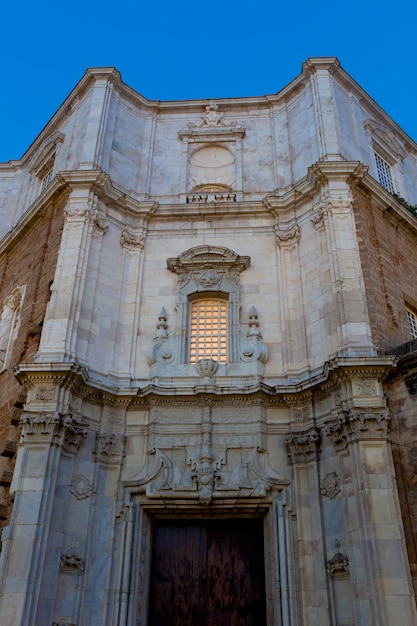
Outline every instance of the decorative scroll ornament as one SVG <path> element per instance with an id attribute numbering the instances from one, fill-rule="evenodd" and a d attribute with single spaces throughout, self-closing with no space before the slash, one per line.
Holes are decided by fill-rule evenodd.
<path id="1" fill-rule="evenodd" d="M 154 344 L 148 354 L 148 363 L 151 367 L 154 363 L 167 364 L 174 362 L 174 353 L 171 346 L 168 332 L 167 315 L 165 308 L 163 307 L 159 315 L 156 332 L 154 338 Z"/>
<path id="2" fill-rule="evenodd" d="M 339 478 L 336 472 L 330 472 L 323 478 L 320 484 L 320 490 L 322 495 L 327 497 L 331 499 L 335 498 L 340 492 Z"/>
<path id="3" fill-rule="evenodd" d="M 316 459 L 320 438 L 319 430 L 315 427 L 314 427 L 309 430 L 297 433 L 289 433 L 286 437 L 286 443 L 293 463 L 300 462 L 308 462 Z"/>
<path id="4" fill-rule="evenodd" d="M 249 328 L 246 334 L 246 338 L 241 353 L 241 359 L 245 362 L 261 361 L 262 363 L 266 363 L 268 359 L 268 349 L 262 341 L 262 337 L 259 326 L 258 316 L 255 307 L 252 307 L 250 311 L 248 324 Z"/>

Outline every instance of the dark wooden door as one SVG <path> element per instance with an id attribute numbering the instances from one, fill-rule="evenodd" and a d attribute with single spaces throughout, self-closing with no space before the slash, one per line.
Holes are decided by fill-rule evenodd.
<path id="1" fill-rule="evenodd" d="M 223 521 L 168 522 L 160 521 L 154 523 L 149 612 L 148 626 L 266 626 L 265 607 L 264 559 L 262 520 L 227 520 Z"/>

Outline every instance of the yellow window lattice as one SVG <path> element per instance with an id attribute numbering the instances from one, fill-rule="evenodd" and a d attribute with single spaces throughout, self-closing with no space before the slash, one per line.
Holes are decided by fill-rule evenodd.
<path id="1" fill-rule="evenodd" d="M 204 299 L 191 302 L 190 344 L 190 363 L 195 363 L 204 358 L 210 358 L 221 363 L 226 363 L 227 353 L 227 301 L 220 299 Z"/>

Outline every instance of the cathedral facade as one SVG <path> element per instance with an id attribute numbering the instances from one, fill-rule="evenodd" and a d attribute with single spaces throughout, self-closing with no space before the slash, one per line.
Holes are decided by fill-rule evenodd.
<path id="1" fill-rule="evenodd" d="M 90 68 L 21 159 L 0 164 L 0 521 L 3 528 L 0 567 L 0 622 L 9 626 L 364 626 L 417 625 L 415 594 L 417 587 L 417 285 L 414 274 L 417 265 L 417 146 L 340 66 L 336 58 L 311 58 L 303 64 L 301 74 L 277 94 L 248 98 L 188 101 L 149 101 L 122 82 L 115 68 Z"/>

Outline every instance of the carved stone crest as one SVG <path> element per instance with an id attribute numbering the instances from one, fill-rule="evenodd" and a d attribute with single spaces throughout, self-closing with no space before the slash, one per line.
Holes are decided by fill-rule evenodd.
<path id="1" fill-rule="evenodd" d="M 339 478 L 336 472 L 331 472 L 326 474 L 326 475 L 322 480 L 320 484 L 320 490 L 322 495 L 327 497 L 331 499 L 335 498 L 340 492 Z"/>

